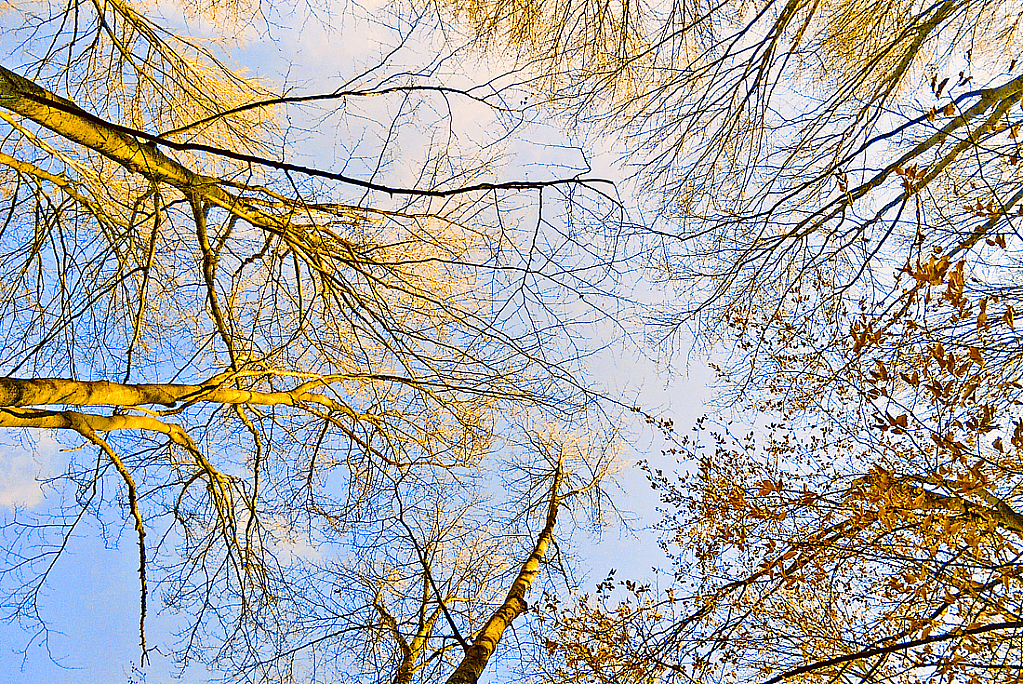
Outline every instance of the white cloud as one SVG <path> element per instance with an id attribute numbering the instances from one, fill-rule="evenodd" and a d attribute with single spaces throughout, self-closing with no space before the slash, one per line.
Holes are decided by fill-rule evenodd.
<path id="1" fill-rule="evenodd" d="M 272 535 L 274 548 L 279 553 L 284 554 L 298 560 L 315 561 L 323 558 L 323 551 L 312 543 L 307 536 L 296 530 L 294 526 L 282 517 L 274 516 L 263 522 Z"/>
<path id="2" fill-rule="evenodd" d="M 47 433 L 19 433 L 11 431 L 0 435 L 0 508 L 24 507 L 29 508 L 39 505 L 46 497 L 42 481 L 57 474 L 61 445 Z"/>

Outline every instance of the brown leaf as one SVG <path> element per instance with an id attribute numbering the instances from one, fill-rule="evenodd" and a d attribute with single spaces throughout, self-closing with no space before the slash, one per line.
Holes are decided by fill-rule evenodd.
<path id="1" fill-rule="evenodd" d="M 983 367 L 984 363 L 983 357 L 979 349 L 970 345 L 969 350 L 969 357 L 980 366 Z"/>

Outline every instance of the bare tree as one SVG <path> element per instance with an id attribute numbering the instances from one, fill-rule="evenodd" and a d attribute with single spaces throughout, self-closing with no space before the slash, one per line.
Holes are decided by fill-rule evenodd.
<path id="1" fill-rule="evenodd" d="M 549 512 L 524 561 L 488 523 L 479 496 L 498 450 L 520 425 L 549 420 L 570 425 L 595 405 L 570 325 L 604 316 L 597 304 L 614 278 L 613 260 L 587 230 L 595 225 L 612 235 L 621 216 L 607 185 L 575 175 L 530 181 L 492 176 L 488 148 L 459 157 L 449 107 L 456 99 L 504 116 L 508 109 L 501 88 L 448 88 L 437 67 L 385 76 L 372 71 L 330 93 L 283 94 L 231 72 L 203 42 L 182 38 L 128 2 L 71 2 L 10 8 L 22 26 L 4 39 L 19 40 L 20 65 L 0 68 L 0 186 L 6 209 L 0 229 L 0 331 L 0 427 L 55 431 L 67 445 L 87 445 L 51 485 L 75 492 L 74 501 L 45 522 L 19 513 L 6 530 L 24 559 L 1 569 L 6 607 L 23 620 L 36 620 L 38 595 L 66 543 L 87 515 L 130 524 L 138 545 L 141 651 L 147 653 L 146 620 L 156 585 L 164 601 L 191 616 L 179 654 L 292 677 L 297 672 L 286 656 L 331 639 L 381 654 L 395 682 L 420 680 L 453 665 L 451 639 L 471 646 L 477 676 L 504 629 L 525 607 L 524 598 L 545 554 L 564 493 L 562 470 L 537 472 L 528 489 L 542 483 Z M 365 177 L 294 160 L 282 111 L 337 118 L 379 98 L 398 100 L 375 160 Z M 437 130 L 413 129 L 426 150 L 412 182 L 389 181 L 384 174 L 418 103 L 441 104 Z M 295 613 L 303 601 L 294 578 L 302 568 L 334 589 L 346 626 L 311 636 L 315 615 Z M 346 551 L 351 565 L 311 564 L 293 549 L 300 540 Z M 482 605 L 510 577 L 509 609 L 480 625 Z M 201 10 L 236 19 L 239 7 L 212 5 Z M 394 569 L 381 577 L 380 557 Z M 362 636 L 345 640 L 354 623 Z"/>
<path id="2" fill-rule="evenodd" d="M 291 671 L 298 655 L 321 664 L 341 663 L 343 675 L 369 681 L 404 683 L 415 681 L 476 681 L 490 661 L 498 659 L 501 639 L 514 629 L 532 622 L 527 597 L 537 584 L 556 588 L 566 559 L 559 554 L 567 538 L 556 533 L 561 510 L 597 516 L 608 500 L 601 487 L 615 459 L 615 444 L 587 445 L 577 438 L 534 432 L 524 446 L 529 452 L 505 464 L 512 488 L 520 493 L 513 506 L 488 504 L 478 496 L 474 501 L 452 500 L 453 489 L 394 483 L 392 508 L 374 521 L 384 532 L 350 537 L 358 562 L 305 563 L 305 571 L 292 574 L 298 587 L 292 615 L 280 625 L 292 646 L 261 662 L 249 665 L 254 669 Z M 518 630 L 519 638 L 531 632 Z"/>

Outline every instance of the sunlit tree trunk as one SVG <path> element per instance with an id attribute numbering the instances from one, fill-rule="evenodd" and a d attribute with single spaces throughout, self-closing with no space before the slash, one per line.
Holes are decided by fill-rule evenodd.
<path id="1" fill-rule="evenodd" d="M 476 684 L 503 635 L 517 617 L 527 610 L 526 597 L 539 571 L 540 565 L 552 540 L 561 498 L 559 491 L 562 479 L 562 466 L 559 462 L 553 480 L 545 523 L 536 540 L 535 546 L 511 586 L 501 606 L 495 611 L 475 638 L 458 667 L 447 680 L 447 684 Z"/>

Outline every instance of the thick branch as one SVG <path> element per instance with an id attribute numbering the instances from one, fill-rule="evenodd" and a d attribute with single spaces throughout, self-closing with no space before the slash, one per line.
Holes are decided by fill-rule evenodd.
<path id="1" fill-rule="evenodd" d="M 141 142 L 134 136 L 124 132 L 117 126 L 85 112 L 72 102 L 47 91 L 25 78 L 0 66 L 0 105 L 46 128 L 71 141 L 82 145 L 155 182 L 165 183 L 178 189 L 188 196 L 198 195 L 205 201 L 223 208 L 254 225 L 282 232 L 285 224 L 276 218 L 248 205 L 244 201 L 223 189 L 219 180 L 198 174 L 162 152 L 154 145 Z"/>
<path id="2" fill-rule="evenodd" d="M 1023 538 L 1023 516 L 1017 512 L 1002 500 L 984 491 L 976 493 L 990 505 L 988 506 L 981 505 L 957 496 L 952 496 L 926 490 L 919 486 L 911 491 L 919 502 L 911 507 L 923 510 L 932 510 L 936 509 L 954 512 L 965 518 L 981 521 L 991 521 L 1000 527 L 1013 532 Z"/>
<path id="3" fill-rule="evenodd" d="M 398 646 L 401 654 L 399 665 L 393 684 L 410 684 L 414 673 L 414 667 L 417 654 L 413 650 L 405 639 L 395 618 L 386 610 L 381 601 L 379 592 L 374 598 L 373 604 L 385 625 L 387 626 Z"/>
<path id="4" fill-rule="evenodd" d="M 525 597 L 539 571 L 539 566 L 552 539 L 558 511 L 562 498 L 558 493 L 563 475 L 562 467 L 559 462 L 550 492 L 550 501 L 545 525 L 538 537 L 533 550 L 514 581 L 503 603 L 487 622 L 476 638 L 456 670 L 447 680 L 447 684 L 475 684 L 488 662 L 505 630 L 511 625 L 512 621 L 527 609 Z"/>
<path id="5" fill-rule="evenodd" d="M 304 166 L 203 144 L 177 142 L 106 121 L 79 108 L 72 102 L 47 91 L 25 78 L 0 66 L 0 105 L 18 113 L 69 139 L 102 153 L 133 171 L 154 179 L 154 173 L 168 175 L 163 180 L 183 190 L 218 182 L 213 179 L 199 176 L 157 150 L 157 144 L 181 151 L 202 152 L 259 166 L 333 180 L 369 190 L 395 195 L 406 195 L 441 198 L 464 194 L 507 190 L 514 191 L 540 189 L 545 187 L 602 183 L 614 185 L 606 179 L 573 177 L 542 181 L 483 182 L 450 189 L 425 189 L 390 186 Z M 206 199 L 233 212 L 239 200 L 217 186 Z M 236 214 L 257 225 L 266 225 L 265 221 Z M 250 215 L 259 215 L 258 210 L 247 208 Z M 233 200 L 225 204 L 224 197 Z"/>
<path id="6" fill-rule="evenodd" d="M 308 385 L 317 383 L 306 383 L 294 390 L 285 392 L 265 392 L 225 387 L 214 381 L 199 385 L 177 384 L 128 384 L 105 381 L 81 381 L 57 378 L 22 379 L 18 378 L 0 378 L 0 407 L 46 406 L 51 405 L 82 406 L 129 406 L 160 405 L 172 407 L 180 403 L 202 402 L 228 404 L 273 405 L 299 406 L 303 403 L 311 403 L 350 414 L 350 410 L 328 396 L 308 391 Z"/>
<path id="7" fill-rule="evenodd" d="M 78 431 L 81 421 L 85 420 L 92 429 L 98 432 L 109 432 L 123 430 L 138 430 L 162 433 L 170 437 L 173 442 L 190 450 L 194 447 L 186 431 L 177 424 L 165 422 L 149 416 L 127 415 L 114 415 L 108 416 L 67 411 L 50 411 L 26 408 L 0 407 L 0 427 L 27 428 L 40 428 Z"/>
<path id="8" fill-rule="evenodd" d="M 925 645 L 993 631 L 1008 630 L 1015 630 L 1023 628 L 1023 622 L 1014 621 L 1010 622 L 994 623 L 966 629 L 962 629 L 889 645 L 866 649 L 858 652 L 808 664 L 782 673 L 765 681 L 763 684 L 776 684 L 790 678 L 853 661 L 866 659 L 874 656 L 907 651 L 914 648 Z"/>

